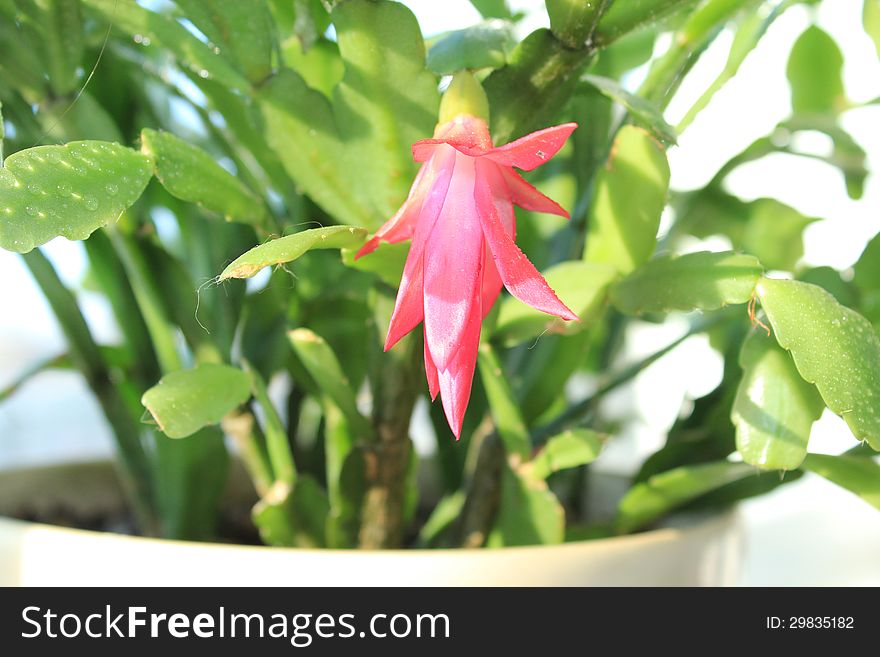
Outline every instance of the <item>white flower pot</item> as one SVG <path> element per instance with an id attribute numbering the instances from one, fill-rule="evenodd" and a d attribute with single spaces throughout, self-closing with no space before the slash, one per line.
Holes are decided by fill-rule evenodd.
<path id="1" fill-rule="evenodd" d="M 740 525 L 735 511 L 679 528 L 664 528 L 629 536 L 556 545 L 478 550 L 394 550 L 390 551 L 312 550 L 170 541 L 64 528 L 0 517 L 0 585 L 41 585 L 148 586 L 154 585 L 269 586 L 339 586 L 343 585 L 406 586 L 663 586 L 670 585 L 707 586 L 732 585 L 736 580 L 742 544 Z M 62 503 L 73 512 L 98 505 L 100 512 L 122 507 L 121 494 L 112 477 L 99 475 L 109 467 L 92 464 L 87 488 L 72 485 L 82 476 L 66 476 L 62 467 L 0 473 L 0 514 L 16 507 L 16 495 L 33 509 Z M 39 486 L 40 494 L 34 500 L 33 485 Z"/>

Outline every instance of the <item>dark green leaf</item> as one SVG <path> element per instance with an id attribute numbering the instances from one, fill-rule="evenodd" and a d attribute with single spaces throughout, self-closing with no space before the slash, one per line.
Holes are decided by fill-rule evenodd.
<path id="1" fill-rule="evenodd" d="M 630 532 L 643 527 L 704 494 L 725 485 L 754 475 L 754 468 L 741 463 L 717 462 L 708 464 L 676 468 L 650 477 L 647 481 L 636 485 L 627 493 L 620 503 L 616 520 L 616 526 L 619 532 Z"/>
<path id="2" fill-rule="evenodd" d="M 326 525 L 329 507 L 326 495 L 314 479 L 306 474 L 297 479 L 296 484 L 292 487 L 282 482 L 277 482 L 257 504 L 253 510 L 253 520 L 264 542 L 270 545 L 285 547 L 318 548 L 326 546 Z"/>
<path id="3" fill-rule="evenodd" d="M 827 406 L 845 420 L 858 440 L 867 440 L 874 449 L 880 449 L 880 339 L 873 327 L 866 319 L 854 311 L 839 304 L 830 293 L 816 286 L 800 282 L 765 278 L 758 284 L 756 291 L 780 345 L 791 352 L 798 370 L 805 380 L 816 385 Z"/>
<path id="4" fill-rule="evenodd" d="M 9 157 L 0 171 L 0 247 L 23 254 L 59 235 L 72 240 L 84 240 L 96 229 L 118 219 L 121 213 L 139 198 L 152 175 L 149 157 L 114 143 L 84 141 L 70 143 L 63 146 L 41 146 L 17 152 Z"/>
<path id="5" fill-rule="evenodd" d="M 743 373 L 730 418 L 737 429 L 737 448 L 746 463 L 767 469 L 793 470 L 799 467 L 806 455 L 812 425 L 822 414 L 824 404 L 815 387 L 801 378 L 789 354 L 779 347 L 773 339 L 757 329 L 745 341 L 739 358 Z"/>
<path id="6" fill-rule="evenodd" d="M 667 144 L 675 144 L 677 140 L 677 134 L 675 129 L 667 123 L 658 107 L 649 101 L 624 89 L 615 80 L 595 75 L 584 75 L 582 80 L 597 89 L 604 95 L 623 107 L 638 124 L 652 132 L 656 138 Z"/>
<path id="7" fill-rule="evenodd" d="M 563 470 L 582 466 L 590 463 L 598 457 L 606 437 L 589 429 L 579 428 L 566 431 L 550 438 L 545 445 L 538 453 L 531 462 L 530 474 L 540 479 L 545 479 L 554 473 Z"/>
<path id="8" fill-rule="evenodd" d="M 182 438 L 189 436 L 205 426 L 216 424 L 228 413 L 247 401 L 251 393 L 251 381 L 249 376 L 240 369 L 226 365 L 204 364 L 189 370 L 182 370 L 165 375 L 158 384 L 145 392 L 142 398 L 142 402 L 162 431 L 170 438 Z"/>
<path id="9" fill-rule="evenodd" d="M 400 242 L 392 244 L 382 242 L 375 251 L 367 256 L 355 260 L 356 249 L 342 249 L 342 260 L 345 265 L 354 269 L 375 274 L 384 282 L 394 288 L 398 288 L 409 251 L 410 242 Z"/>

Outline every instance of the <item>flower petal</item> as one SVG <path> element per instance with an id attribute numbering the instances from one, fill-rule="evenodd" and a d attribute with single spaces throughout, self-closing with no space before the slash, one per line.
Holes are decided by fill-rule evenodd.
<path id="1" fill-rule="evenodd" d="M 389 350 L 405 335 L 419 324 L 424 318 L 423 297 L 424 278 L 423 267 L 425 247 L 427 239 L 433 229 L 442 208 L 453 176 L 456 153 L 452 148 L 444 148 L 435 159 L 436 176 L 431 187 L 427 192 L 421 207 L 412 242 L 401 280 L 385 343 L 385 351 Z"/>
<path id="2" fill-rule="evenodd" d="M 442 210 L 425 247 L 424 276 L 424 309 L 426 334 L 431 355 L 439 371 L 446 369 L 459 346 L 474 304 L 478 304 L 481 283 L 480 266 L 484 246 L 483 235 L 474 198 L 474 159 L 457 153 L 455 170 Z"/>
<path id="3" fill-rule="evenodd" d="M 559 150 L 576 127 L 577 123 L 569 123 L 534 132 L 506 145 L 490 151 L 485 157 L 503 166 L 515 166 L 523 170 L 529 171 L 539 166 L 552 158 Z"/>
<path id="4" fill-rule="evenodd" d="M 456 438 L 460 438 L 464 418 L 469 401 L 479 346 L 482 316 L 482 309 L 479 302 L 473 305 L 472 311 L 466 323 L 466 329 L 459 348 L 447 369 L 439 372 L 439 384 L 443 409 L 450 427 Z"/>
<path id="5" fill-rule="evenodd" d="M 557 203 L 542 193 L 523 178 L 510 167 L 499 167 L 509 190 L 513 203 L 528 211 L 558 215 L 570 219 L 569 213 Z"/>
<path id="6" fill-rule="evenodd" d="M 558 316 L 567 320 L 578 320 L 577 316 L 561 302 L 542 276 L 517 246 L 506 230 L 498 214 L 492 195 L 492 188 L 502 181 L 498 166 L 488 161 L 478 161 L 476 168 L 476 180 L 475 195 L 486 242 L 490 249 L 502 281 L 511 294 L 525 303 L 541 311 Z"/>
<path id="7" fill-rule="evenodd" d="M 463 154 L 476 157 L 486 154 L 492 150 L 492 144 L 487 124 L 481 119 L 466 115 L 462 115 L 447 123 L 438 126 L 432 139 L 421 140 L 413 144 L 412 149 L 414 160 L 419 163 L 427 160 L 439 144 L 448 144 Z"/>
<path id="8" fill-rule="evenodd" d="M 426 377 L 432 402 L 435 400 L 440 390 L 439 384 L 438 373 L 437 369 L 431 357 L 428 347 L 427 337 L 425 335 L 424 342 L 424 357 Z"/>

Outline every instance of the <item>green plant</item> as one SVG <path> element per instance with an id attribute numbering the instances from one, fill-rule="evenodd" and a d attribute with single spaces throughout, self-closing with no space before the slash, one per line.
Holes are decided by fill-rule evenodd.
<path id="1" fill-rule="evenodd" d="M 0 0 L 0 81 L 6 158 L 0 173 L 0 247 L 21 254 L 68 338 L 68 360 L 81 370 L 114 431 L 131 505 L 142 533 L 196 539 L 213 538 L 228 458 L 224 435 L 232 441 L 260 496 L 252 518 L 266 544 L 348 547 L 519 545 L 639 530 L 677 509 L 725 505 L 791 481 L 804 471 L 815 471 L 879 507 L 880 469 L 870 451 L 880 449 L 880 240 L 870 243 L 850 280 L 834 269 L 802 269 L 802 232 L 811 220 L 773 198 L 745 202 L 724 189 L 725 179 L 737 166 L 775 152 L 798 153 L 793 134 L 818 130 L 834 141 L 826 161 L 841 171 L 853 199 L 863 194 L 866 154 L 841 126 L 840 115 L 852 107 L 844 92 L 838 47 L 818 26 L 803 32 L 788 60 L 793 116 L 724 165 L 704 189 L 670 196 L 666 150 L 732 75 L 772 23 L 796 0 L 546 1 L 551 25 L 517 43 L 506 3 L 473 3 L 496 20 L 437 37 L 426 51 L 419 25 L 405 5 L 387 0 L 219 0 L 136 3 L 132 0 Z M 419 499 L 418 462 L 408 436 L 413 407 L 425 395 L 420 330 L 386 353 L 382 350 L 409 245 L 383 244 L 367 258 L 354 256 L 403 202 L 417 170 L 409 147 L 432 135 L 440 108 L 440 76 L 474 70 L 488 99 L 492 139 L 499 145 L 551 124 L 575 121 L 581 125 L 557 157 L 528 178 L 572 212 L 569 224 L 517 210 L 520 246 L 580 322 L 565 323 L 504 296 L 484 320 L 477 356 L 477 381 L 456 443 L 436 405 L 431 409 L 438 451 L 430 466 L 441 483 L 438 499 Z M 644 463 L 610 526 L 582 516 L 578 505 L 585 476 L 614 429 L 597 410 L 600 399 L 666 353 L 671 346 L 622 371 L 609 371 L 623 331 L 634 315 L 661 322 L 667 314 L 693 311 L 689 335 L 706 332 L 725 359 L 724 381 L 671 429 L 665 446 Z M 126 340 L 119 346 L 97 344 L 70 291 L 39 247 L 57 236 L 84 241 L 92 282 L 108 299 Z M 723 27 L 735 34 L 726 67 L 676 128 L 664 121 L 663 110 L 683 78 Z M 843 417 L 862 446 L 837 457 L 809 454 L 810 429 L 825 407 Z M 725 235 L 735 251 L 678 255 L 683 239 Z M 563 386 L 579 371 L 598 376 L 599 388 L 586 399 L 567 399 Z M 647 62 L 650 72 L 635 94 L 623 89 L 621 77 Z M 865 0 L 865 27 L 879 44 L 876 0 Z M 658 246 L 657 235 L 667 203 L 675 218 Z M 267 391 L 272 379 L 289 381 L 281 403 Z M 651 59 L 656 38 L 673 33 L 666 52 Z M 157 229 L 162 213 L 173 216 L 175 232 Z M 268 267 L 268 282 L 245 284 Z M 765 275 L 765 270 L 790 272 L 794 279 Z"/>

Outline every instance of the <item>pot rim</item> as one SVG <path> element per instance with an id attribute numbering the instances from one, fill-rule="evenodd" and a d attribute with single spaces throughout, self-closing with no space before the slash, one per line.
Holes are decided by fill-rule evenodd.
<path id="1" fill-rule="evenodd" d="M 223 550 L 241 553 L 256 553 L 340 557 L 357 555 L 366 556 L 373 555 L 408 559 L 425 557 L 458 558 L 488 558 L 502 549 L 507 555 L 532 551 L 576 551 L 590 548 L 607 549 L 615 547 L 628 548 L 673 542 L 703 532 L 721 532 L 739 525 L 742 519 L 738 506 L 719 512 L 680 516 L 689 520 L 681 526 L 666 526 L 631 534 L 553 544 L 471 548 L 416 548 L 400 549 L 317 548 L 283 547 L 229 543 L 214 541 L 207 542 L 160 538 L 68 527 L 14 518 L 0 513 L 0 535 L 8 532 L 19 533 L 35 530 L 45 533 L 68 535 L 83 540 L 115 541 L 125 545 L 148 544 L 170 548 Z M 0 480 L 5 474 L 38 471 L 45 472 L 70 466 L 113 464 L 112 459 L 79 462 L 75 461 L 4 469 L 0 469 Z"/>

